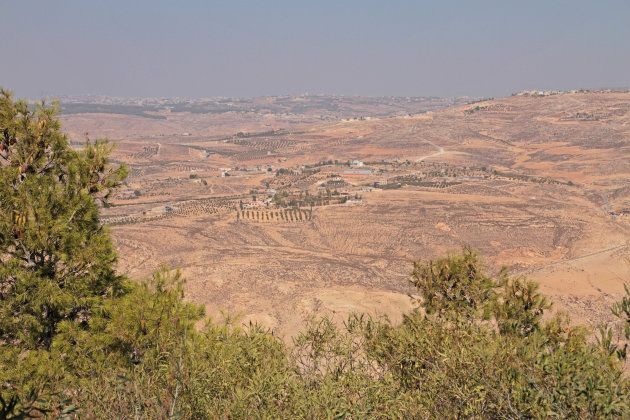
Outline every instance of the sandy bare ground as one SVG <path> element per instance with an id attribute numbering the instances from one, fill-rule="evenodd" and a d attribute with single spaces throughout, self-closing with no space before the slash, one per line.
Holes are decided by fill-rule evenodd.
<path id="1" fill-rule="evenodd" d="M 540 282 L 557 309 L 568 310 L 577 322 L 596 324 L 611 319 L 609 305 L 623 294 L 623 283 L 630 280 L 630 172 L 630 93 L 572 93 L 540 98 L 510 97 L 411 116 L 347 121 L 309 121 L 287 123 L 271 135 L 235 137 L 236 131 L 263 132 L 277 115 L 254 121 L 241 115 L 199 116 L 185 113 L 169 115 L 166 120 L 150 120 L 139 117 L 84 115 L 65 117 L 66 128 L 74 136 L 92 126 L 120 142 L 114 158 L 131 164 L 126 196 L 117 197 L 118 207 L 107 211 L 106 217 L 134 215 L 136 222 L 112 226 L 120 253 L 120 269 L 137 279 L 147 275 L 161 263 L 181 268 L 187 279 L 188 298 L 207 305 L 208 312 L 217 317 L 221 310 L 243 313 L 245 320 L 254 320 L 288 337 L 301 328 L 305 319 L 326 313 L 341 317 L 354 310 L 386 315 L 395 320 L 411 308 L 408 281 L 413 261 L 436 258 L 465 244 L 478 248 L 491 273 L 505 265 Z M 344 162 L 355 159 L 365 161 L 372 174 L 363 178 L 344 177 L 346 190 L 363 195 L 360 204 L 314 207 L 311 220 L 298 223 L 236 219 L 237 202 L 263 196 L 266 188 L 317 195 L 319 185 L 339 176 L 348 166 L 321 166 L 315 174 L 302 173 L 304 167 L 325 160 Z M 175 215 L 147 222 L 141 214 L 166 207 L 183 208 Z M 409 184 L 399 188 L 363 191 L 375 182 Z M 222 168 L 230 168 L 233 176 L 221 177 Z M 279 167 L 293 172 L 276 177 Z M 181 137 L 177 132 L 192 131 L 193 136 Z M 214 205 L 228 196 L 234 200 Z"/>

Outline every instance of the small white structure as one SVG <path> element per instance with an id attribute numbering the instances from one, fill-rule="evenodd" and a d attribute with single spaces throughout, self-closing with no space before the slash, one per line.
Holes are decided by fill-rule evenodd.
<path id="1" fill-rule="evenodd" d="M 352 161 L 352 166 L 357 167 L 363 167 L 364 165 L 365 164 L 361 161 L 356 159 Z"/>
<path id="2" fill-rule="evenodd" d="M 247 208 L 255 208 L 262 207 L 264 206 L 264 202 L 260 201 L 252 201 L 250 202 L 245 204 L 244 207 Z"/>

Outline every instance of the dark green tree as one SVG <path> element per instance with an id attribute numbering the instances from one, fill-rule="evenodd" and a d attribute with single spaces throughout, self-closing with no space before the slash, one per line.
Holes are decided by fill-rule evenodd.
<path id="1" fill-rule="evenodd" d="M 524 336 L 528 336 L 540 328 L 543 314 L 547 310 L 551 309 L 551 305 L 543 295 L 538 292 L 538 284 L 529 280 L 525 277 L 509 278 L 505 272 L 501 272 L 501 277 L 498 284 L 502 290 L 498 295 L 494 305 L 494 314 L 500 332 L 504 334 L 516 334 Z"/>
<path id="2" fill-rule="evenodd" d="M 0 90 L 0 342 L 27 349 L 46 348 L 51 344 L 59 323 L 65 320 L 87 325 L 91 310 L 105 296 L 119 294 L 123 288 L 123 279 L 114 272 L 116 252 L 107 229 L 99 224 L 99 206 L 107 205 L 110 192 L 119 185 L 128 170 L 123 166 L 111 168 L 108 158 L 112 148 L 105 140 L 86 141 L 85 147 L 78 150 L 71 148 L 56 117 L 58 109 L 56 105 L 47 106 L 43 103 L 30 106 L 24 101 L 14 101 L 10 92 Z"/>
<path id="3" fill-rule="evenodd" d="M 478 257 L 476 252 L 465 246 L 461 254 L 451 254 L 447 257 L 426 263 L 414 262 L 411 284 L 416 287 L 420 295 L 420 303 L 427 313 L 447 318 L 473 319 L 482 312 L 485 318 L 488 314 L 489 306 L 495 296 L 494 291 L 495 283 L 492 278 L 484 274 L 482 263 Z"/>

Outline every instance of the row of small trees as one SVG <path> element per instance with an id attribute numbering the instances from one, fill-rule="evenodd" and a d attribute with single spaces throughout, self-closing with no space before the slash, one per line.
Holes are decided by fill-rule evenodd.
<path id="1" fill-rule="evenodd" d="M 195 200 L 177 204 L 176 208 L 174 211 L 175 214 L 185 216 L 191 216 L 205 214 L 215 214 L 219 213 L 230 212 L 234 210 L 237 206 L 232 201 L 226 200 L 207 199 L 205 200 Z"/>
<path id="2" fill-rule="evenodd" d="M 241 210 L 236 212 L 236 216 L 237 220 L 252 220 L 262 222 L 301 222 L 310 221 L 312 217 L 312 210 L 298 209 L 283 209 L 279 210 Z"/>

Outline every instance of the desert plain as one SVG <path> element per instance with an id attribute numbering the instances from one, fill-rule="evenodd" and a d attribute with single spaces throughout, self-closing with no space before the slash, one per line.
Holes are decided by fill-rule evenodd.
<path id="1" fill-rule="evenodd" d="M 528 92 L 497 99 L 451 98 L 369 98 L 302 95 L 248 99 L 176 100 L 122 100 L 83 98 L 62 101 L 62 123 L 73 144 L 80 146 L 85 138 L 107 137 L 117 145 L 111 160 L 128 165 L 131 173 L 112 201 L 116 206 L 102 210 L 103 222 L 111 227 L 119 252 L 118 269 L 138 280 L 150 275 L 161 264 L 180 269 L 186 278 L 186 298 L 206 305 L 206 312 L 218 319 L 222 313 L 240 314 L 242 322 L 255 321 L 288 340 L 313 316 L 330 315 L 340 320 L 353 311 L 387 316 L 394 322 L 414 306 L 409 281 L 414 261 L 429 261 L 468 245 L 479 251 L 489 273 L 496 275 L 504 265 L 511 275 L 524 275 L 538 282 L 553 303 L 553 311 L 567 311 L 575 322 L 593 325 L 613 319 L 609 307 L 623 295 L 623 283 L 630 283 L 630 92 L 574 91 L 570 92 Z"/>

